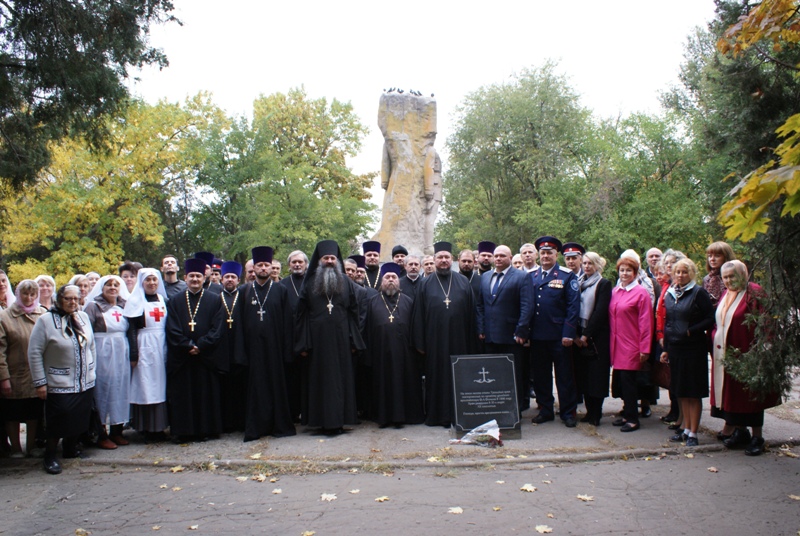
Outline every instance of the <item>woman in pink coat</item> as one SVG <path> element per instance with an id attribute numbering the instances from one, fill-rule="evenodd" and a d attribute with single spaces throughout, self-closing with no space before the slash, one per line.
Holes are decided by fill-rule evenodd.
<path id="1" fill-rule="evenodd" d="M 653 318 L 651 300 L 648 291 L 638 283 L 637 278 L 640 267 L 635 258 L 623 257 L 616 261 L 620 285 L 613 289 L 609 310 L 611 338 L 610 342 L 611 364 L 616 372 L 615 377 L 619 382 L 619 391 L 624 402 L 623 417 L 612 422 L 616 426 L 621 426 L 621 432 L 630 432 L 639 430 L 637 373 L 642 365 L 648 360 L 652 343 Z"/>

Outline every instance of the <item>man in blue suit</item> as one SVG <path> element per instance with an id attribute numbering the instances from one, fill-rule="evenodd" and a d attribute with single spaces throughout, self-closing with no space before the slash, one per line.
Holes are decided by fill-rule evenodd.
<path id="1" fill-rule="evenodd" d="M 564 349 L 571 347 L 579 320 L 580 304 L 579 282 L 572 271 L 557 264 L 557 256 L 562 247 L 561 241 L 551 236 L 542 236 L 535 242 L 540 258 L 540 268 L 529 274 L 533 288 L 533 300 L 531 328 L 532 368 L 537 402 L 542 408 L 531 422 L 538 424 L 554 420 L 554 399 L 552 391 L 553 371 L 554 369 L 559 400 L 560 416 L 566 427 L 576 427 L 577 392 L 569 352 Z"/>
<path id="2" fill-rule="evenodd" d="M 485 353 L 494 354 L 509 354 L 514 356 L 515 379 L 520 413 L 530 406 L 528 381 L 529 375 L 529 366 L 525 358 L 526 354 L 522 345 L 528 340 L 530 328 L 532 289 L 530 279 L 527 273 L 511 267 L 512 254 L 510 248 L 501 244 L 494 251 L 495 269 L 484 273 L 481 277 L 480 286 L 477 302 L 477 327 L 479 338 L 485 342 Z"/>

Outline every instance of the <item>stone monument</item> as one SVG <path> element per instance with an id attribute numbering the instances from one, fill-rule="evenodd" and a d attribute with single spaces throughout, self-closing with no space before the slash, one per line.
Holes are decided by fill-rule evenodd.
<path id="1" fill-rule="evenodd" d="M 442 196 L 441 161 L 433 146 L 437 132 L 436 100 L 432 97 L 424 97 L 418 92 L 403 93 L 391 90 L 380 96 L 378 123 L 384 139 L 381 173 L 381 186 L 385 191 L 380 228 L 372 239 L 382 243 L 382 260 L 388 260 L 393 246 L 403 244 L 411 253 L 433 254 L 434 226 Z"/>

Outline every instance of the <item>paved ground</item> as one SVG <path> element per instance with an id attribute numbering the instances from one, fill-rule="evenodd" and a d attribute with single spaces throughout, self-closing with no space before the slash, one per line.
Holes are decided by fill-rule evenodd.
<path id="1" fill-rule="evenodd" d="M 800 515 L 800 487 L 800 389 L 796 389 L 788 403 L 767 412 L 764 434 L 771 448 L 766 454 L 753 458 L 725 450 L 713 436 L 723 423 L 704 414 L 700 447 L 692 449 L 666 441 L 671 432 L 657 418 L 667 412 L 667 406 L 654 406 L 653 418 L 643 419 L 641 431 L 624 434 L 610 424 L 621 403 L 609 398 L 601 427 L 582 424 L 571 430 L 556 422 L 535 426 L 526 417 L 521 438 L 496 449 L 448 445 L 448 430 L 419 426 L 383 430 L 366 423 L 339 437 L 322 436 L 301 428 L 296 437 L 242 443 L 240 434 L 202 443 L 144 445 L 134 432 L 125 432 L 133 444 L 113 451 L 88 450 L 86 460 L 65 460 L 63 475 L 45 475 L 38 460 L 0 460 L 0 534 L 74 534 L 79 527 L 98 534 L 141 534 L 158 528 L 159 534 L 185 533 L 195 524 L 198 531 L 285 534 L 368 534 L 393 528 L 417 534 L 454 534 L 460 530 L 493 534 L 534 533 L 537 525 L 549 525 L 555 534 L 799 534 Z M 534 493 L 519 490 L 526 483 L 538 488 Z M 334 501 L 321 501 L 322 493 L 337 495 Z M 462 514 L 447 513 L 453 506 L 463 508 Z M 578 494 L 594 497 L 593 501 L 580 501 Z M 174 473 L 169 469 L 180 465 L 184 469 Z M 263 482 L 251 480 L 263 474 Z"/>

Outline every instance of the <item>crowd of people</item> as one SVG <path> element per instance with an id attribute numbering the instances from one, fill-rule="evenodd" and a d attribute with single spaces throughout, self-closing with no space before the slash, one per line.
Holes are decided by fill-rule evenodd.
<path id="1" fill-rule="evenodd" d="M 680 251 L 648 249 L 644 266 L 635 250 L 626 250 L 616 262 L 615 282 L 602 277 L 608 260 L 576 243 L 546 235 L 514 252 L 508 247 L 485 241 L 456 255 L 448 241 L 434 244 L 434 255 L 416 256 L 399 244 L 391 250 L 391 261 L 381 262 L 381 243 L 364 241 L 362 254 L 344 258 L 336 241 L 319 241 L 310 259 L 302 250 L 289 253 L 285 278 L 270 246 L 255 247 L 245 266 L 201 251 L 183 262 L 184 279 L 180 279 L 178 258 L 166 255 L 159 270 L 126 260 L 115 274 L 78 274 L 59 289 L 48 274 L 17 283 L 15 294 L 5 273 L 0 271 L 0 414 L 5 424 L 2 446 L 12 457 L 41 456 L 47 473 L 61 473 L 58 445 L 63 457 L 77 457 L 89 442 L 104 450 L 126 446 L 135 435 L 148 443 L 202 441 L 238 431 L 245 441 L 295 435 L 297 423 L 333 436 L 366 418 L 382 427 L 415 424 L 450 427 L 456 421 L 450 355 L 499 354 L 513 356 L 519 414 L 535 405 L 534 425 L 559 419 L 569 429 L 577 426 L 579 405 L 585 406 L 581 421 L 598 427 L 608 393 L 624 402 L 612 423 L 625 433 L 639 430 L 662 386 L 669 391 L 671 408 L 662 418 L 674 433 L 669 440 L 696 447 L 703 399 L 710 396 L 712 415 L 725 421 L 717 437 L 729 448 L 742 448 L 751 456 L 763 452 L 763 410 L 781 402 L 778 393 L 753 393 L 726 372 L 724 363 L 734 350 L 746 352 L 755 336 L 745 316 L 760 311 L 763 292 L 727 243 L 716 242 L 707 247 L 706 275 L 700 283 L 696 265 Z M 20 423 L 26 424 L 25 451 L 20 436 Z"/>

